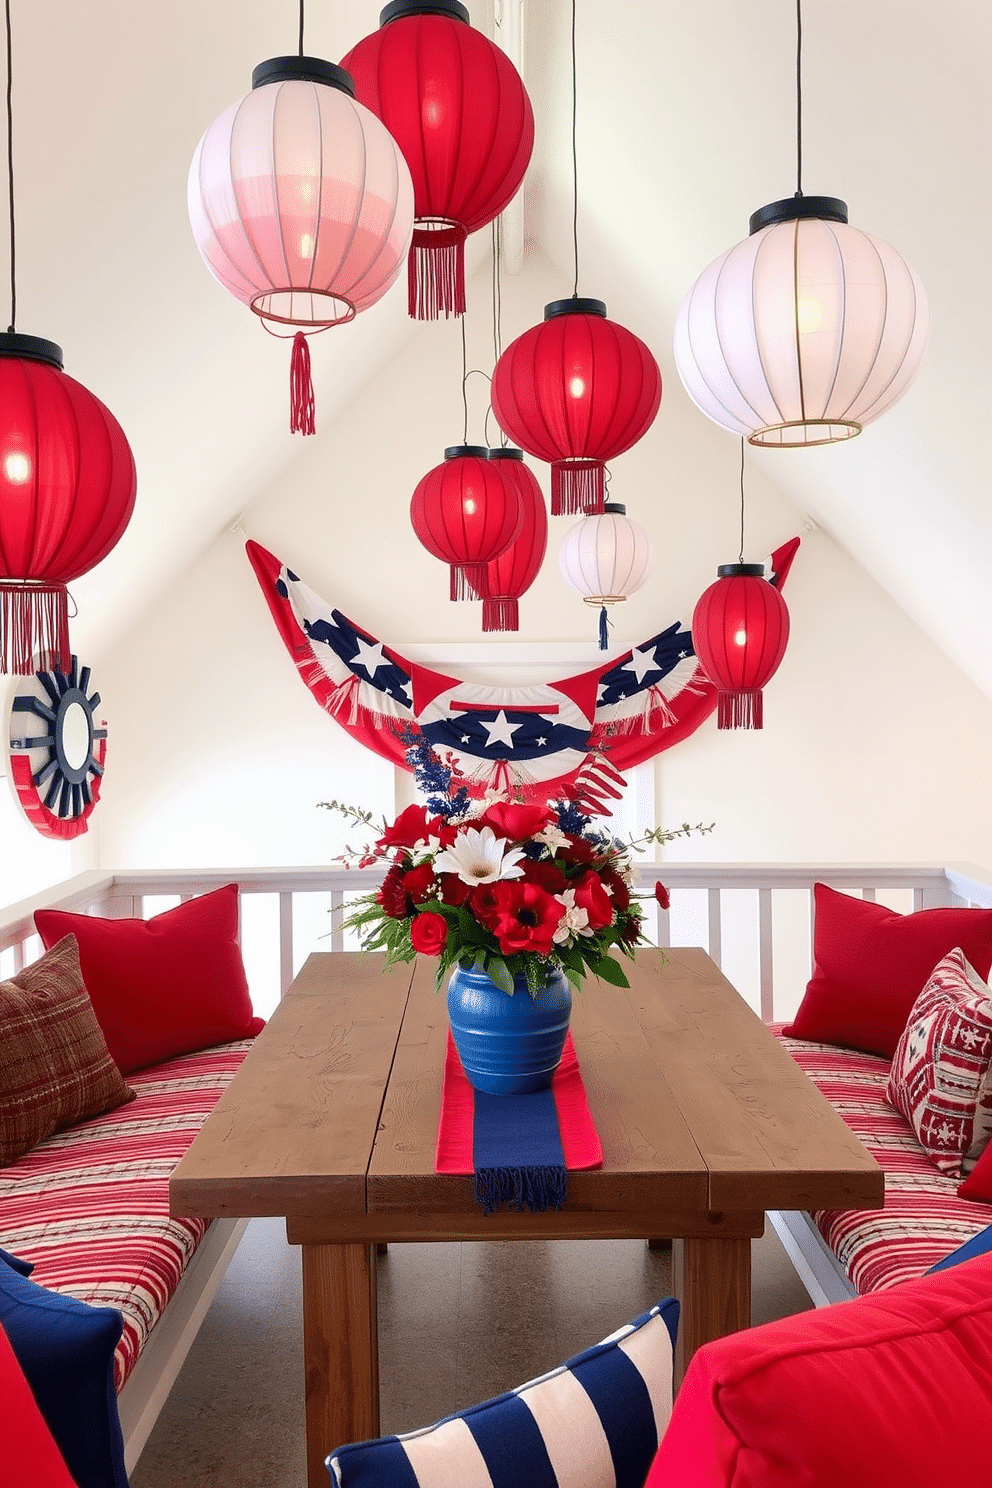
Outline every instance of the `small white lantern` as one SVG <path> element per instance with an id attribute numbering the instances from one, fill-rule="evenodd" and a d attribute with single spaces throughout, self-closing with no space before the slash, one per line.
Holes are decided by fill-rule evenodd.
<path id="1" fill-rule="evenodd" d="M 627 516 L 625 505 L 618 503 L 606 503 L 602 514 L 587 516 L 567 530 L 559 547 L 559 566 L 565 582 L 584 598 L 585 603 L 600 606 L 599 649 L 607 649 L 607 607 L 623 601 L 643 586 L 649 576 L 653 562 L 653 544 L 646 530 Z"/>

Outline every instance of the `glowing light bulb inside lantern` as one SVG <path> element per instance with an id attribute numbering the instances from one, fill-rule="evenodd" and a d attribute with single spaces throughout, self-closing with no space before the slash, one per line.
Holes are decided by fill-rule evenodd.
<path id="1" fill-rule="evenodd" d="M 23 452 L 12 452 L 7 454 L 4 460 L 4 472 L 8 480 L 13 483 L 20 484 L 26 483 L 30 477 L 31 467 L 28 457 Z"/>
<path id="2" fill-rule="evenodd" d="M 800 334 L 810 334 L 821 330 L 823 325 L 823 306 L 821 300 L 814 298 L 797 300 L 797 323 Z"/>
<path id="3" fill-rule="evenodd" d="M 470 516 L 474 515 L 477 509 L 477 505 L 475 499 L 471 497 L 466 497 L 463 503 L 463 509 L 466 515 Z"/>
<path id="4" fill-rule="evenodd" d="M 572 397 L 576 399 L 580 399 L 585 395 L 586 387 L 584 379 L 579 376 L 573 376 L 569 381 L 568 386 L 569 392 Z"/>
<path id="5" fill-rule="evenodd" d="M 445 123 L 445 110 L 439 98 L 426 96 L 423 101 L 422 114 L 424 125 L 429 129 L 437 129 L 443 127 Z"/>
<path id="6" fill-rule="evenodd" d="M 314 250 L 314 241 L 311 234 L 305 233 L 300 237 L 300 255 L 304 258 L 311 258 Z"/>
<path id="7" fill-rule="evenodd" d="M 747 633 L 745 629 L 741 628 L 734 634 L 734 642 L 737 646 L 744 647 L 747 643 Z"/>

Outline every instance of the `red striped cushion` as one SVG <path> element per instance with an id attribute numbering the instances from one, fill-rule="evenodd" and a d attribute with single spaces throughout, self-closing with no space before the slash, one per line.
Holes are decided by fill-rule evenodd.
<path id="1" fill-rule="evenodd" d="M 886 1102 L 885 1092 L 890 1070 L 890 1060 L 829 1045 L 811 1043 L 782 1036 L 781 1025 L 775 1028 L 784 1046 L 849 1125 L 886 1173 L 886 1196 L 883 1210 L 819 1211 L 812 1217 L 861 1294 L 882 1290 L 918 1276 L 989 1224 L 989 1206 L 958 1198 L 957 1179 L 944 1176 L 932 1166 L 907 1119 Z"/>
<path id="2" fill-rule="evenodd" d="M 129 1076 L 138 1097 L 133 1103 L 46 1139 L 14 1164 L 0 1170 L 0 1246 L 36 1264 L 32 1280 L 91 1304 L 121 1309 L 125 1328 L 115 1358 L 115 1384 L 119 1391 L 208 1225 L 205 1219 L 169 1216 L 168 1180 L 174 1168 L 250 1048 L 250 1039 L 170 1060 Z"/>

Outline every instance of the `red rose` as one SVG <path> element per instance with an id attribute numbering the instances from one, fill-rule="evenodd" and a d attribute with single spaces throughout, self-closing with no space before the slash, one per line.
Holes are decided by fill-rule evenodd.
<path id="1" fill-rule="evenodd" d="M 378 848 L 399 847 L 412 847 L 421 842 L 425 842 L 430 834 L 426 808 L 422 805 L 411 805 L 400 814 L 376 844 Z"/>
<path id="2" fill-rule="evenodd" d="M 458 829 L 448 823 L 445 819 L 439 815 L 430 819 L 426 825 L 426 833 L 428 837 L 437 837 L 442 848 L 447 848 L 454 842 Z"/>
<path id="3" fill-rule="evenodd" d="M 569 884 L 562 869 L 551 860 L 540 860 L 522 859 L 519 866 L 523 869 L 523 877 L 525 882 L 536 884 L 552 895 L 561 893 Z"/>
<path id="4" fill-rule="evenodd" d="M 394 864 L 388 870 L 376 896 L 376 901 L 390 918 L 404 919 L 408 912 L 407 895 L 403 885 L 404 873 L 400 865 Z"/>
<path id="5" fill-rule="evenodd" d="M 568 846 L 561 851 L 566 860 L 575 863 L 590 863 L 596 854 L 596 849 L 593 844 L 583 837 L 575 835 L 568 835 Z"/>
<path id="6" fill-rule="evenodd" d="M 541 955 L 549 955 L 553 944 L 553 934 L 565 912 L 564 906 L 538 886 L 517 880 L 498 882 L 494 887 L 493 896 L 499 906 L 489 927 L 496 936 L 501 952 L 505 955 L 528 951 Z"/>
<path id="7" fill-rule="evenodd" d="M 403 874 L 402 885 L 408 899 L 408 910 L 433 897 L 436 889 L 433 867 L 428 861 Z"/>
<path id="8" fill-rule="evenodd" d="M 587 911 L 589 929 L 595 931 L 604 928 L 612 923 L 614 911 L 610 898 L 597 875 L 590 870 L 585 873 L 578 879 L 571 882 L 570 886 L 575 892 L 575 903 Z"/>
<path id="9" fill-rule="evenodd" d="M 667 910 L 670 908 L 670 897 L 668 889 L 659 881 L 655 884 L 654 896 L 662 909 Z"/>
<path id="10" fill-rule="evenodd" d="M 440 891 L 439 896 L 444 903 L 457 906 L 463 904 L 472 892 L 472 885 L 463 881 L 456 873 L 443 873 L 440 877 Z"/>
<path id="11" fill-rule="evenodd" d="M 629 907 L 630 899 L 629 889 L 621 874 L 613 868 L 608 867 L 601 870 L 601 878 L 604 885 L 611 893 L 611 899 L 615 910 L 623 911 Z"/>
<path id="12" fill-rule="evenodd" d="M 496 835 L 515 841 L 523 841 L 533 836 L 554 820 L 554 813 L 543 807 L 518 805 L 505 802 L 496 802 L 488 808 L 476 824 L 480 828 L 488 824 Z"/>
<path id="13" fill-rule="evenodd" d="M 436 912 L 426 911 L 416 915 L 411 924 L 410 932 L 412 947 L 420 954 L 435 956 L 440 954 L 446 943 L 448 931 L 448 925 L 444 916 Z"/>

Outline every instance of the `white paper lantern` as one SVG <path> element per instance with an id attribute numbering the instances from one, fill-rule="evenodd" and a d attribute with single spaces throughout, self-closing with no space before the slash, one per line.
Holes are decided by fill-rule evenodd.
<path id="1" fill-rule="evenodd" d="M 849 439 L 893 404 L 906 391 L 919 369 L 929 330 L 929 303 L 916 273 L 889 244 L 848 225 L 846 203 L 835 198 L 795 196 L 760 209 L 750 219 L 751 235 L 709 266 L 692 287 L 677 316 L 674 350 L 679 374 L 692 400 L 714 422 L 762 447 L 800 447 Z"/>
<path id="2" fill-rule="evenodd" d="M 386 128 L 372 112 L 354 100 L 352 80 L 344 70 L 319 58 L 291 57 L 272 58 L 253 69 L 252 92 L 217 116 L 195 150 L 188 181 L 188 209 L 194 237 L 209 270 L 228 291 L 258 314 L 270 330 L 284 326 L 318 329 L 348 321 L 384 296 L 405 264 L 413 226 L 413 186 L 405 159 Z"/>
<path id="3" fill-rule="evenodd" d="M 559 566 L 565 582 L 582 597 L 587 604 L 600 606 L 600 648 L 607 649 L 606 607 L 623 601 L 643 586 L 649 576 L 653 562 L 653 544 L 646 530 L 627 516 L 625 505 L 618 503 L 606 503 L 602 514 L 586 516 L 566 531 L 559 549 Z"/>

